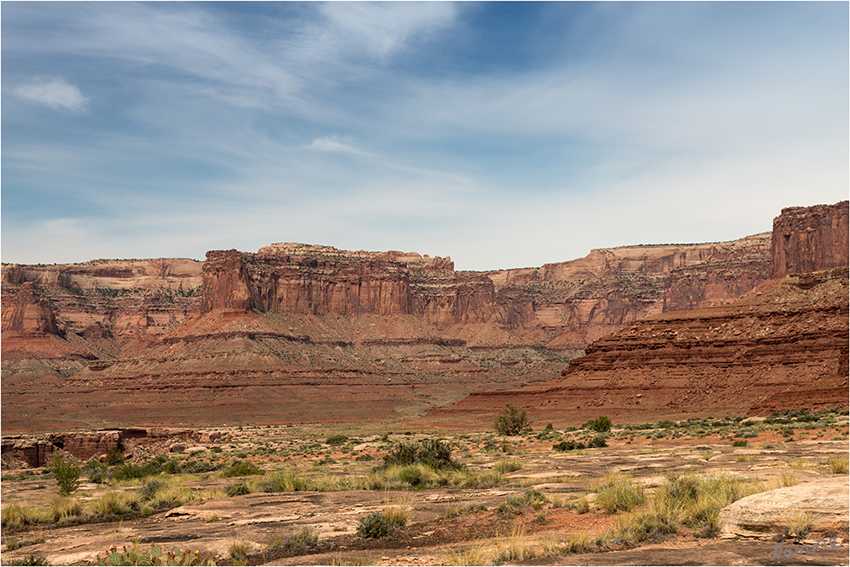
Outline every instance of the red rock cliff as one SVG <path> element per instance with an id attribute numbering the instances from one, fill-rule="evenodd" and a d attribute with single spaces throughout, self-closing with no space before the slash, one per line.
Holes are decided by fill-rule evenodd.
<path id="1" fill-rule="evenodd" d="M 333 314 L 346 315 L 370 314 L 385 315 L 416 315 L 435 325 L 488 321 L 497 312 L 493 283 L 484 275 L 455 272 L 450 259 L 423 257 L 415 253 L 387 252 L 350 252 L 328 247 L 284 243 L 262 248 L 257 254 L 232 251 L 210 251 L 203 269 L 204 279 L 203 312 L 221 308 L 319 315 Z"/>
<path id="2" fill-rule="evenodd" d="M 3 302 L 2 319 L 2 333 L 11 332 L 29 334 L 49 334 L 58 335 L 59 331 L 53 311 L 48 301 L 43 298 L 35 289 L 32 283 L 24 283 L 15 295 Z"/>
<path id="3" fill-rule="evenodd" d="M 772 246 L 772 274 L 774 278 L 780 278 L 793 273 L 806 273 L 848 265 L 848 200 L 832 205 L 821 205 L 810 207 L 799 207 L 783 208 L 780 216 L 773 220 Z"/>

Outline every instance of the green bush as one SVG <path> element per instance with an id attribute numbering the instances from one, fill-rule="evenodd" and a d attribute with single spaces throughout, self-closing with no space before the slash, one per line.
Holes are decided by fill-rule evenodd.
<path id="1" fill-rule="evenodd" d="M 143 484 L 138 490 L 139 497 L 145 501 L 151 500 L 155 497 L 156 493 L 168 486 L 168 482 L 162 479 L 150 479 Z"/>
<path id="2" fill-rule="evenodd" d="M 341 434 L 337 434 L 328 437 L 325 441 L 326 444 L 333 446 L 338 446 L 343 445 L 350 439 L 346 436 Z"/>
<path id="3" fill-rule="evenodd" d="M 392 534 L 399 525 L 387 519 L 383 512 L 375 512 L 361 519 L 356 531 L 357 535 L 363 538 L 380 538 Z"/>
<path id="4" fill-rule="evenodd" d="M 111 466 L 121 464 L 125 461 L 125 457 L 123 449 L 119 446 L 115 446 L 111 447 L 107 450 L 105 462 L 106 465 Z"/>
<path id="5" fill-rule="evenodd" d="M 248 461 L 237 461 L 221 473 L 221 478 L 227 478 L 239 476 L 262 475 L 265 473 L 261 469 L 254 464 Z"/>
<path id="6" fill-rule="evenodd" d="M 59 452 L 54 452 L 52 458 L 50 469 L 58 483 L 60 495 L 69 495 L 75 491 L 80 486 L 80 467 L 73 463 L 65 460 Z"/>
<path id="7" fill-rule="evenodd" d="M 566 440 L 553 445 L 553 450 L 561 452 L 565 452 L 574 450 L 579 449 L 585 449 L 586 447 L 583 443 L 572 440 Z"/>
<path id="8" fill-rule="evenodd" d="M 232 497 L 242 495 L 249 494 L 250 490 L 246 482 L 241 481 L 234 484 L 230 485 L 225 488 L 225 492 L 228 497 Z"/>
<path id="9" fill-rule="evenodd" d="M 89 482 L 100 484 L 106 482 L 109 472 L 105 464 L 95 460 L 93 460 L 84 464 L 81 470 L 82 473 L 88 478 Z"/>
<path id="10" fill-rule="evenodd" d="M 587 443 L 588 448 L 601 448 L 607 446 L 607 442 L 602 435 L 597 435 Z"/>
<path id="11" fill-rule="evenodd" d="M 295 555 L 304 555 L 319 547 L 320 542 L 318 535 L 307 528 L 302 528 L 290 536 L 281 546 L 282 549 Z"/>
<path id="12" fill-rule="evenodd" d="M 603 415 L 596 418 L 587 422 L 583 426 L 599 433 L 602 433 L 610 431 L 613 425 L 609 417 Z"/>
<path id="13" fill-rule="evenodd" d="M 494 425 L 496 430 L 500 435 L 511 436 L 518 435 L 523 431 L 530 427 L 531 422 L 527 415 L 527 409 L 519 409 L 508 403 L 498 417 Z"/>
<path id="14" fill-rule="evenodd" d="M 748 446 L 748 441 L 741 439 L 742 440 L 737 440 L 733 441 L 732 446 L 735 447 L 744 447 Z"/>
<path id="15" fill-rule="evenodd" d="M 384 457 L 383 469 L 393 466 L 406 466 L 420 464 L 439 470 L 444 469 L 461 469 L 462 465 L 452 459 L 452 452 L 449 445 L 439 440 L 426 439 L 418 443 L 401 443 Z"/>

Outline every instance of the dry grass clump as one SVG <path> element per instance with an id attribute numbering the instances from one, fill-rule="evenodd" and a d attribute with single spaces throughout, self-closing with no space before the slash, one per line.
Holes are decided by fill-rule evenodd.
<path id="1" fill-rule="evenodd" d="M 496 556 L 492 562 L 498 564 L 508 562 L 522 562 L 527 561 L 535 557 L 535 552 L 528 540 L 524 526 L 519 525 L 513 528 L 511 535 L 507 538 L 497 538 L 496 545 Z"/>
<path id="2" fill-rule="evenodd" d="M 49 513 L 53 522 L 61 524 L 72 523 L 79 520 L 83 517 L 83 506 L 81 502 L 74 498 L 56 498 L 50 503 Z"/>
<path id="3" fill-rule="evenodd" d="M 385 504 L 382 508 L 381 512 L 389 522 L 398 526 L 405 526 L 409 518 L 415 498 L 411 493 L 401 493 L 403 494 L 391 497 L 384 497 Z"/>
<path id="4" fill-rule="evenodd" d="M 477 542 L 466 546 L 448 550 L 447 553 L 450 565 L 463 566 L 479 566 L 492 564 L 491 562 L 486 543 Z"/>
<path id="5" fill-rule="evenodd" d="M 3 508 L 0 522 L 3 528 L 12 529 L 19 529 L 29 525 L 35 525 L 50 522 L 47 510 L 23 504 L 14 503 Z"/>
<path id="6" fill-rule="evenodd" d="M 644 503 L 645 499 L 643 488 L 635 483 L 629 476 L 619 472 L 608 472 L 602 482 L 596 486 L 595 490 L 597 494 L 596 504 L 608 513 L 613 513 L 617 511 L 630 511 Z"/>
<path id="7" fill-rule="evenodd" d="M 122 515 L 130 512 L 139 510 L 140 506 L 140 502 L 137 494 L 117 491 L 109 491 L 102 495 L 101 497 L 89 502 L 88 507 L 92 516 L 99 517 L 104 517 Z"/>
<path id="8" fill-rule="evenodd" d="M 804 511 L 796 508 L 783 515 L 783 519 L 785 523 L 784 533 L 797 539 L 801 539 L 811 531 L 812 524 L 815 516 L 811 511 Z"/>
<path id="9" fill-rule="evenodd" d="M 829 474 L 848 474 L 848 466 L 850 466 L 850 459 L 847 454 L 840 456 L 834 456 L 829 458 L 827 462 L 826 468 Z"/>
<path id="10" fill-rule="evenodd" d="M 493 470 L 501 474 L 505 474 L 516 471 L 521 470 L 524 466 L 522 462 L 517 459 L 502 459 L 495 464 Z"/>

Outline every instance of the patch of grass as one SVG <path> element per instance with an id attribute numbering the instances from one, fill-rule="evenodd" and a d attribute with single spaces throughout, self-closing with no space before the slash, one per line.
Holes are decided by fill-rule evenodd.
<path id="1" fill-rule="evenodd" d="M 228 546 L 228 553 L 232 565 L 242 565 L 246 564 L 248 555 L 248 547 L 246 542 L 238 538 L 234 538 Z"/>
<path id="2" fill-rule="evenodd" d="M 501 474 L 505 474 L 523 469 L 523 463 L 516 459 L 502 459 L 495 464 L 493 470 Z"/>
<path id="3" fill-rule="evenodd" d="M 6 565 L 31 566 L 45 566 L 49 564 L 45 556 L 37 556 L 31 553 L 28 557 L 21 559 L 4 561 L 3 564 Z"/>
<path id="4" fill-rule="evenodd" d="M 596 505 L 609 513 L 613 513 L 617 511 L 629 511 L 644 503 L 645 499 L 643 488 L 632 481 L 630 477 L 624 474 L 616 472 L 608 472 L 605 477 L 604 481 L 597 486 L 595 490 L 597 494 Z"/>
<path id="5" fill-rule="evenodd" d="M 829 474 L 848 474 L 848 455 L 844 455 L 840 456 L 834 456 L 829 458 L 827 462 L 826 468 Z"/>
<path id="6" fill-rule="evenodd" d="M 535 553 L 528 541 L 524 526 L 515 526 L 512 531 L 511 535 L 506 539 L 498 538 L 496 544 L 496 557 L 492 560 L 496 565 L 507 562 L 522 562 L 527 561 L 535 557 Z"/>
<path id="7" fill-rule="evenodd" d="M 321 544 L 317 533 L 305 527 L 298 530 L 292 534 L 285 540 L 280 543 L 276 548 L 281 549 L 289 553 L 296 555 L 304 555 L 318 548 Z"/>
<path id="8" fill-rule="evenodd" d="M 784 533 L 793 537 L 799 540 L 808 534 L 811 530 L 812 523 L 814 519 L 814 514 L 809 511 L 803 511 L 796 508 L 783 515 L 783 521 L 785 522 Z"/>
<path id="9" fill-rule="evenodd" d="M 382 508 L 381 512 L 389 522 L 398 526 L 406 526 L 412 509 L 414 498 L 410 493 L 403 493 L 399 496 L 389 498 Z"/>
<path id="10" fill-rule="evenodd" d="M 481 542 L 476 542 L 463 547 L 451 549 L 446 551 L 450 565 L 463 566 L 479 566 L 491 564 L 486 544 Z"/>
<path id="11" fill-rule="evenodd" d="M 565 551 L 569 553 L 589 553 L 595 550 L 596 547 L 594 541 L 586 531 L 579 531 L 571 533 L 568 538 L 565 547 Z"/>
<path id="12" fill-rule="evenodd" d="M 88 505 L 92 515 L 98 517 L 120 516 L 139 509 L 140 505 L 137 494 L 115 491 L 108 491 L 99 498 L 89 502 Z"/>
<path id="13" fill-rule="evenodd" d="M 239 482 L 229 485 L 225 488 L 225 493 L 227 497 L 233 497 L 248 494 L 251 492 L 248 484 L 244 481 L 239 481 Z"/>
<path id="14" fill-rule="evenodd" d="M 590 504 L 586 494 L 582 494 L 572 505 L 572 507 L 577 514 L 584 514 L 590 512 Z"/>
<path id="15" fill-rule="evenodd" d="M 68 498 L 57 498 L 51 501 L 49 511 L 51 519 L 54 523 L 65 524 L 76 522 L 83 518 L 83 506 L 80 500 Z"/>
<path id="16" fill-rule="evenodd" d="M 242 476 L 259 475 L 263 475 L 264 471 L 249 461 L 238 461 L 220 473 L 221 478 L 228 478 Z"/>
<path id="17" fill-rule="evenodd" d="M 36 545 L 46 542 L 46 538 L 43 533 L 39 533 L 28 539 L 14 540 L 8 541 L 6 544 L 6 550 L 11 551 L 25 547 L 29 546 Z"/>

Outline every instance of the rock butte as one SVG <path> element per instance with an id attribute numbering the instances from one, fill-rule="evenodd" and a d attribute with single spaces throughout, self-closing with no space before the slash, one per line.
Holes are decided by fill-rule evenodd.
<path id="1" fill-rule="evenodd" d="M 847 201 L 833 205 L 785 209 L 774 221 L 773 232 L 712 244 L 633 246 L 594 250 L 584 258 L 532 268 L 483 272 L 455 271 L 451 259 L 399 252 L 352 252 L 326 247 L 280 242 L 254 252 L 209 251 L 205 262 L 175 259 L 95 261 L 79 265 L 3 266 L 3 432 L 145 425 L 213 425 L 221 421 L 263 423 L 405 419 L 435 408 L 427 419 L 446 424 L 478 421 L 510 399 L 541 411 L 548 407 L 564 424 L 604 410 L 633 420 L 646 415 L 696 415 L 743 410 L 757 413 L 783 407 L 839 402 L 847 375 L 847 270 L 847 229 Z M 475 393 L 455 407 L 449 405 Z"/>

